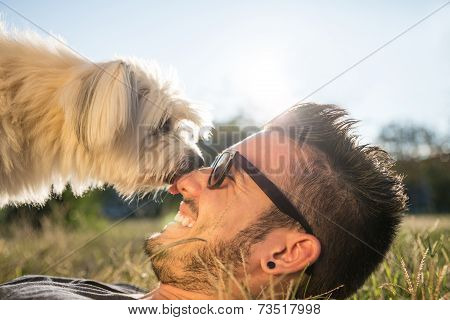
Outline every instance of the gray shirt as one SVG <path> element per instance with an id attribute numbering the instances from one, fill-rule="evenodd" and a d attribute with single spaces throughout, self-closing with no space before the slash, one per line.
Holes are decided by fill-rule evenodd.
<path id="1" fill-rule="evenodd" d="M 0 300 L 76 300 L 80 299 L 87 300 L 114 300 L 135 299 L 131 296 L 138 294 L 143 294 L 149 291 L 127 284 L 107 284 L 93 280 L 70 278 L 45 276 L 37 275 L 27 275 L 15 279 L 0 285 Z"/>

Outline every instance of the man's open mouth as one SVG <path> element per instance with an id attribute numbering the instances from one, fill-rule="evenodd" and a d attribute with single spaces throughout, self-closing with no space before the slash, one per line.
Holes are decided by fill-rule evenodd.
<path id="1" fill-rule="evenodd" d="M 176 215 L 174 219 L 174 221 L 179 223 L 183 226 L 185 227 L 192 228 L 195 223 L 197 219 L 197 215 L 193 213 L 188 209 L 188 205 L 186 202 L 190 201 L 188 200 L 184 201 L 183 200 L 180 204 L 179 210 Z"/>

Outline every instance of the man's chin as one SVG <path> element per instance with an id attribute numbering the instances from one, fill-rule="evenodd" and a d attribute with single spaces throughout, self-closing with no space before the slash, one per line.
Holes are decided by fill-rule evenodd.
<path id="1" fill-rule="evenodd" d="M 151 258 L 157 253 L 158 249 L 162 244 L 160 240 L 161 233 L 157 232 L 159 233 L 154 233 L 152 234 L 145 240 L 144 245 L 144 250 L 146 254 L 149 258 Z"/>
<path id="2" fill-rule="evenodd" d="M 167 225 L 164 228 L 161 232 L 157 232 L 150 235 L 145 241 L 144 249 L 146 254 L 153 259 L 156 254 L 167 245 L 183 239 L 187 236 L 189 230 L 178 223 L 171 222 Z"/>

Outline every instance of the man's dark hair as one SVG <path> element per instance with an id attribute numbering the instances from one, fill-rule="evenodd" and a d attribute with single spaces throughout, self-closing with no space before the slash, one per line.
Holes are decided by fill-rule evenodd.
<path id="1" fill-rule="evenodd" d="M 303 161 L 301 156 L 290 170 L 289 177 L 282 183 L 281 187 L 292 201 L 300 210 L 312 227 L 314 234 L 321 242 L 321 253 L 319 258 L 309 269 L 311 277 L 305 288 L 301 286 L 297 293 L 298 298 L 318 295 L 331 291 L 331 298 L 342 299 L 354 293 L 364 282 L 382 260 L 394 238 L 402 216 L 401 212 L 406 209 L 407 199 L 402 181 L 402 177 L 392 170 L 394 162 L 387 153 L 378 147 L 358 144 L 358 136 L 352 133 L 352 127 L 357 121 L 349 119 L 346 111 L 333 105 L 323 105 L 308 103 L 295 106 L 265 126 L 265 130 L 277 130 L 281 128 L 293 139 L 299 143 L 299 150 L 305 150 L 307 160 Z M 264 221 L 274 226 L 300 226 L 293 219 L 274 208 L 266 213 Z M 300 139 L 295 133 L 305 133 L 305 127 L 310 132 Z"/>

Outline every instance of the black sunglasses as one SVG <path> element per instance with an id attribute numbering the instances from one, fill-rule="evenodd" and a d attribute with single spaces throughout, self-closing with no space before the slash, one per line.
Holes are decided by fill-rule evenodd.
<path id="1" fill-rule="evenodd" d="M 208 188 L 213 189 L 219 188 L 227 175 L 232 165 L 233 159 L 238 161 L 238 167 L 243 169 L 269 198 L 279 210 L 299 222 L 307 233 L 313 234 L 312 228 L 301 213 L 275 184 L 270 180 L 255 166 L 236 150 L 229 151 L 225 151 L 216 158 L 211 166 L 212 170 L 208 180 Z"/>

